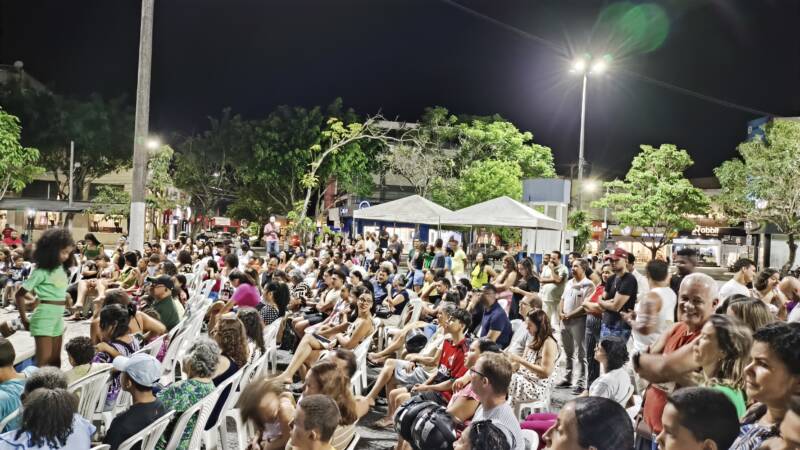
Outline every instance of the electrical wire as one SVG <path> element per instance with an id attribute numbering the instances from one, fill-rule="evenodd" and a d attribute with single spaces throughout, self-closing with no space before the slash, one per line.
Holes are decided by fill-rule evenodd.
<path id="1" fill-rule="evenodd" d="M 762 116 L 780 116 L 780 115 L 742 105 L 685 88 L 666 82 L 627 69 L 619 68 L 614 70 L 616 70 L 639 80 L 689 96 L 725 107 L 742 111 Z M 506 23 L 451 0 L 438 0 L 441 2 L 472 16 L 488 22 L 505 30 L 524 38 L 535 42 L 551 49 L 564 56 L 569 56 L 566 48 L 546 39 L 523 30 Z"/>

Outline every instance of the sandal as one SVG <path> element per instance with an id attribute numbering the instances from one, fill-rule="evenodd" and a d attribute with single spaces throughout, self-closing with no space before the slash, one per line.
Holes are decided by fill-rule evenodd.
<path id="1" fill-rule="evenodd" d="M 385 417 L 383 418 L 378 420 L 373 423 L 373 427 L 378 428 L 387 428 L 394 425 L 394 419 L 391 417 Z"/>

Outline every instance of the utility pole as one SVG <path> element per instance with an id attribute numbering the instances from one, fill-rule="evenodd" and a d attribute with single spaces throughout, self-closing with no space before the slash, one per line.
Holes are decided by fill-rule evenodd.
<path id="1" fill-rule="evenodd" d="M 68 205 L 71 209 L 73 205 L 73 199 L 74 177 L 74 141 L 70 141 L 70 152 L 69 175 L 69 190 Z"/>
<path id="2" fill-rule="evenodd" d="M 145 223 L 145 196 L 147 171 L 148 153 L 146 142 L 149 129 L 149 111 L 152 47 L 152 37 L 154 5 L 154 0 L 142 0 L 142 4 L 139 55 L 134 138 L 133 170 L 129 238 L 129 250 L 143 250 Z"/>
<path id="3" fill-rule="evenodd" d="M 583 75 L 582 86 L 581 114 L 579 147 L 578 170 L 578 189 L 577 210 L 582 210 L 582 201 L 583 179 L 584 153 L 585 120 L 586 110 L 587 77 L 587 75 L 585 71 Z"/>

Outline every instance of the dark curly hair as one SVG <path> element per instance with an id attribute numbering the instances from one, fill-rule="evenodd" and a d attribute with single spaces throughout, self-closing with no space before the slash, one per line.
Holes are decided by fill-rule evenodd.
<path id="1" fill-rule="evenodd" d="M 254 343 L 261 353 L 265 352 L 265 344 L 263 334 L 264 327 L 259 312 L 253 308 L 241 308 L 237 313 L 238 319 L 243 323 L 247 337 Z"/>
<path id="2" fill-rule="evenodd" d="M 62 228 L 52 228 L 44 232 L 36 243 L 36 247 L 33 254 L 33 260 L 36 264 L 37 268 L 48 270 L 52 270 L 58 267 L 63 267 L 66 271 L 74 264 L 75 260 L 71 257 L 62 262 L 60 258 L 60 252 L 64 249 L 70 247 L 74 247 L 75 243 L 69 230 Z"/>
<path id="3" fill-rule="evenodd" d="M 770 348 L 787 367 L 790 373 L 795 376 L 800 375 L 800 323 L 791 323 L 777 322 L 768 325 L 756 331 L 753 335 L 754 341 L 768 344 Z"/>
<path id="4" fill-rule="evenodd" d="M 468 435 L 471 449 L 476 450 L 510 450 L 510 446 L 507 438 L 503 431 L 490 420 L 474 421 L 470 426 Z"/>
<path id="5" fill-rule="evenodd" d="M 601 340 L 599 344 L 605 352 L 608 360 L 606 370 L 608 371 L 615 370 L 623 366 L 627 362 L 629 357 L 625 341 L 618 337 L 614 336 L 607 336 Z"/>
<path id="6" fill-rule="evenodd" d="M 112 327 L 111 332 L 107 339 L 112 340 L 117 339 L 130 333 L 129 327 L 130 319 L 129 311 L 122 305 L 115 304 L 113 305 L 108 305 L 103 307 L 100 313 L 100 327 L 104 330 L 109 327 Z"/>
<path id="7" fill-rule="evenodd" d="M 30 393 L 23 402 L 21 427 L 16 434 L 15 439 L 22 437 L 25 433 L 29 433 L 28 443 L 34 447 L 63 448 L 73 431 L 73 420 L 78 408 L 78 398 L 67 390 L 60 388 L 55 389 L 39 388 Z"/>
<path id="8" fill-rule="evenodd" d="M 68 354 L 74 361 L 76 365 L 82 365 L 90 363 L 95 353 L 95 348 L 88 336 L 78 336 L 68 341 L 65 347 Z"/>

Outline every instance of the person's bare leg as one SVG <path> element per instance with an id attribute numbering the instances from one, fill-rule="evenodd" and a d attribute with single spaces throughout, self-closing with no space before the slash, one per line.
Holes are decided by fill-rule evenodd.
<path id="1" fill-rule="evenodd" d="M 293 376 L 301 366 L 308 358 L 314 350 L 321 350 L 322 348 L 321 344 L 311 335 L 307 335 L 301 340 L 289 365 L 284 371 L 275 378 L 277 380 L 286 383 L 291 383 Z"/>
<path id="2" fill-rule="evenodd" d="M 51 337 L 43 336 L 35 336 L 35 362 L 36 366 L 41 367 L 45 366 L 50 365 L 52 347 Z"/>
<path id="3" fill-rule="evenodd" d="M 295 332 L 298 337 L 302 339 L 303 338 L 305 334 L 305 330 L 310 326 L 310 322 L 307 320 L 303 320 L 299 322 L 297 322 L 294 326 Z"/>
<path id="4" fill-rule="evenodd" d="M 389 345 L 382 351 L 375 353 L 368 353 L 368 359 L 374 363 L 377 363 L 379 359 L 389 357 L 393 355 L 404 347 L 406 335 L 413 329 L 421 327 L 420 323 L 419 321 L 414 323 L 408 324 L 401 329 Z"/>
<path id="5" fill-rule="evenodd" d="M 77 310 L 81 309 L 84 303 L 88 289 L 88 283 L 85 279 L 78 282 L 76 302 L 75 304 L 76 314 L 77 317 Z"/>
<path id="6" fill-rule="evenodd" d="M 396 359 L 388 359 L 385 364 L 376 380 L 372 390 L 367 394 L 366 398 L 368 399 L 370 406 L 374 406 L 375 402 L 381 391 L 394 377 L 394 373 L 396 365 Z M 387 388 L 387 395 L 389 391 Z"/>
<path id="7" fill-rule="evenodd" d="M 51 365 L 57 368 L 61 369 L 61 351 L 62 347 L 63 335 L 62 336 L 51 337 L 52 346 L 51 349 Z"/>
<path id="8" fill-rule="evenodd" d="M 394 398 L 394 406 L 388 412 L 388 417 L 393 417 L 397 409 L 406 401 L 411 397 L 410 393 L 404 388 L 394 390 L 398 391 Z"/>

